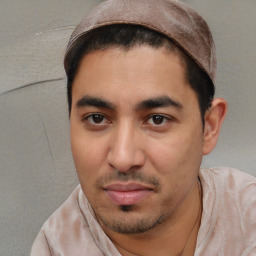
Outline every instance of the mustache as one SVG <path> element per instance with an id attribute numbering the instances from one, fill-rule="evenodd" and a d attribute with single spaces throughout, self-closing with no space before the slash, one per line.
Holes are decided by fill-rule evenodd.
<path id="1" fill-rule="evenodd" d="M 128 181 L 135 182 L 140 182 L 146 185 L 152 185 L 157 189 L 159 190 L 160 188 L 160 183 L 157 178 L 156 178 L 153 176 L 147 175 L 137 170 L 130 170 L 126 172 L 121 172 L 117 170 L 113 170 L 112 172 L 105 175 L 99 178 L 96 182 L 96 186 L 98 187 L 102 187 L 105 185 L 110 183 L 111 182 L 130 182 Z"/>

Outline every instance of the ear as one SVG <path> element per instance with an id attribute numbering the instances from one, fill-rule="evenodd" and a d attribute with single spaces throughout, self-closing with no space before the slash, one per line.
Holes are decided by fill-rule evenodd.
<path id="1" fill-rule="evenodd" d="M 212 100 L 212 104 L 210 109 L 206 112 L 205 117 L 204 135 L 204 139 L 203 154 L 206 155 L 210 153 L 214 148 L 217 142 L 219 135 L 221 126 L 223 122 L 227 112 L 227 103 L 224 99 L 220 98 L 219 98 Z"/>

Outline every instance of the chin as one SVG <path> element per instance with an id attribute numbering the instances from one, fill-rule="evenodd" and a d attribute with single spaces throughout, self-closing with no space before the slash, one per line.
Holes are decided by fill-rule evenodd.
<path id="1" fill-rule="evenodd" d="M 137 207 L 132 205 L 120 205 L 118 211 L 117 215 L 112 212 L 111 211 L 111 215 L 97 214 L 97 216 L 100 221 L 106 228 L 110 229 L 115 232 L 123 234 L 138 234 L 146 232 L 156 227 L 167 219 L 170 216 L 166 214 L 162 214 L 154 216 L 148 216 L 144 213 L 135 212 Z"/>

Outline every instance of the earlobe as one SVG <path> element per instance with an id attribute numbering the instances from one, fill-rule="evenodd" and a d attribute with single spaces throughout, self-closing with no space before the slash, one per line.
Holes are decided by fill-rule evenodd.
<path id="1" fill-rule="evenodd" d="M 207 112 L 205 115 L 204 137 L 204 139 L 203 154 L 206 155 L 210 153 L 214 148 L 217 142 L 219 135 L 221 126 L 223 122 L 227 112 L 227 103 L 224 99 L 220 98 L 218 98 L 213 100 L 211 107 Z"/>

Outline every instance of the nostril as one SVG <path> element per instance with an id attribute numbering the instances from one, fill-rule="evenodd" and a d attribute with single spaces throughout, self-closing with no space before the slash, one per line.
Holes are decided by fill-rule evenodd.
<path id="1" fill-rule="evenodd" d="M 130 172 L 141 168 L 145 163 L 145 157 L 143 153 L 144 152 L 137 152 L 139 151 L 135 152 L 131 155 L 119 155 L 109 154 L 108 159 L 108 163 L 111 168 L 119 171 L 120 172 Z"/>

